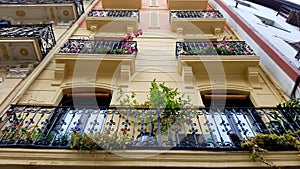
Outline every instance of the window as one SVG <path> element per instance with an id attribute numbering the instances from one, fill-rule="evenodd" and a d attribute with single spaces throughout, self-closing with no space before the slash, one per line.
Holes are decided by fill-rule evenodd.
<path id="1" fill-rule="evenodd" d="M 88 93 L 81 92 L 79 93 L 69 93 L 64 95 L 60 103 L 60 106 L 68 106 L 72 107 L 76 106 L 83 107 L 109 107 L 111 100 L 111 94 L 107 93 L 94 93 L 86 92 Z"/>
<path id="2" fill-rule="evenodd" d="M 251 101 L 247 95 L 231 94 L 204 94 L 203 96 L 202 94 L 202 99 L 205 106 L 206 107 L 254 107 Z"/>

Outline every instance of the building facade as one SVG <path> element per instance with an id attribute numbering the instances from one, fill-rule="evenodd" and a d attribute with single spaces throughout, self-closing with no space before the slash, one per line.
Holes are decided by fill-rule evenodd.
<path id="1" fill-rule="evenodd" d="M 4 1 L 0 6 L 7 22 L 3 23 L 0 48 L 2 65 L 1 78 L 1 144 L 1 167 L 10 168 L 124 168 L 157 168 L 263 168 L 268 166 L 263 163 L 249 161 L 249 152 L 241 147 L 241 141 L 259 134 L 285 134 L 288 130 L 295 131 L 299 130 L 299 115 L 297 111 L 292 114 L 297 120 L 290 120 L 276 105 L 289 100 L 274 78 L 260 62 L 260 56 L 236 32 L 227 22 L 223 14 L 206 0 L 192 0 L 188 1 L 172 0 L 164 1 L 124 0 L 80 1 L 74 0 L 62 5 L 60 1 L 42 4 L 22 4 L 30 6 L 23 9 L 22 5 L 10 4 Z M 283 168 L 296 168 L 300 166 L 298 151 L 271 151 L 265 155 L 266 159 Z M 28 42 L 29 34 L 22 34 L 28 25 L 51 25 L 50 33 L 46 34 L 45 43 L 37 41 L 42 37 L 33 38 L 32 42 Z M 20 33 L 19 37 L 6 35 L 8 29 L 15 26 Z M 94 146 L 95 151 L 79 151 L 70 149 L 89 149 Z M 86 145 L 87 140 L 95 143 Z M 49 46 L 45 53 L 43 46 Z M 44 28 L 40 32 L 47 32 Z M 10 47 L 14 45 L 22 47 Z"/>

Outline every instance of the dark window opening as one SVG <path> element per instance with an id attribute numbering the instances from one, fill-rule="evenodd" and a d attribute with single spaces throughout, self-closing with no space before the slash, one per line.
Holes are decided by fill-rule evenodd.
<path id="1" fill-rule="evenodd" d="M 238 108 L 239 107 L 254 107 L 250 99 L 247 95 L 229 94 L 205 94 L 203 95 L 202 96 L 202 100 L 205 107 L 234 107 Z"/>
<path id="2" fill-rule="evenodd" d="M 111 94 L 105 93 L 74 93 L 70 94 L 70 93 L 64 95 L 59 105 L 62 106 L 73 107 L 77 106 L 82 107 L 109 107 L 111 100 Z"/>
<path id="3" fill-rule="evenodd" d="M 300 51 L 300 41 L 298 42 L 292 42 L 285 40 L 286 44 L 287 43 L 297 51 Z"/>

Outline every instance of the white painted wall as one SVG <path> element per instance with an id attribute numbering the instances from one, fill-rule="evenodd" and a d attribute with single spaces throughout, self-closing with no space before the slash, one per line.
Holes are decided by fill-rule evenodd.
<path id="1" fill-rule="evenodd" d="M 282 40 L 277 37 L 282 37 L 296 41 L 300 39 L 300 32 L 295 27 L 288 24 L 282 19 L 280 17 L 276 16 L 276 12 L 261 6 L 251 3 L 254 8 L 252 9 L 248 7 L 240 5 L 235 9 L 235 0 L 223 0 L 224 3 L 228 4 L 229 7 L 240 15 L 246 21 L 269 43 L 274 47 L 278 49 L 278 52 L 284 53 L 285 59 L 296 67 L 300 67 L 300 62 L 293 57 L 296 55 L 297 51 L 295 50 Z M 215 2 L 212 0 L 208 1 L 219 10 L 222 11 L 221 12 L 227 20 L 227 21 L 240 36 L 243 39 L 252 47 L 256 54 L 261 57 L 261 62 L 264 66 L 278 82 L 284 92 L 288 95 L 290 95 L 293 88 L 295 79 L 292 79 L 276 64 L 251 37 L 249 37 L 247 33 Z M 291 33 L 274 28 L 270 27 L 271 26 L 266 27 L 254 14 L 256 14 L 268 18 L 272 19 L 286 29 L 290 30 Z M 300 91 L 299 89 L 296 96 L 300 97 Z"/>

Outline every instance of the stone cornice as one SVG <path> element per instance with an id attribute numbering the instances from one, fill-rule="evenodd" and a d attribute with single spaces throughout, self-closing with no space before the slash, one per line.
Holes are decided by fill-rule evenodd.
<path id="1" fill-rule="evenodd" d="M 47 168 L 47 169 L 56 168 L 62 169 L 67 168 L 116 168 L 158 168 L 219 168 L 254 168 L 269 167 L 262 163 L 249 161 L 249 152 L 218 152 L 196 151 L 179 151 L 171 150 L 167 151 L 149 150 L 140 150 L 116 151 L 110 152 L 106 151 L 84 152 L 80 152 L 73 150 L 58 150 L 14 149 L 2 148 L 0 151 L 0 167 L 11 168 L 26 168 L 30 167 Z M 299 152 L 294 151 L 290 152 L 282 151 L 284 152 L 270 152 L 265 155 L 265 159 L 273 162 L 278 166 L 292 168 L 299 168 L 300 164 L 300 159 Z"/>

